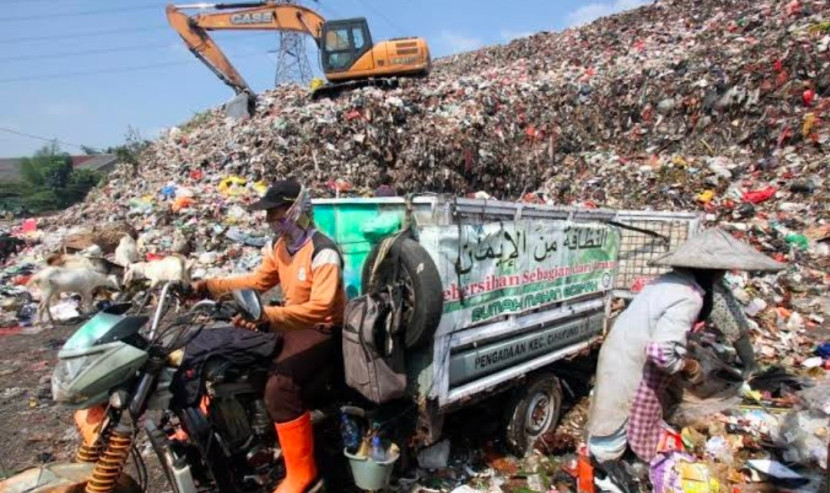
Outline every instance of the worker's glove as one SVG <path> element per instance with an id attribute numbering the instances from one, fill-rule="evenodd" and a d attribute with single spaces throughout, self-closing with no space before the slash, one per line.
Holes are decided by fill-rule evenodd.
<path id="1" fill-rule="evenodd" d="M 682 371 L 684 376 L 691 384 L 696 385 L 702 383 L 703 379 L 703 373 L 702 368 L 699 362 L 691 358 L 687 358 L 684 362 L 684 366 Z"/>
<path id="2" fill-rule="evenodd" d="M 231 323 L 236 327 L 248 330 L 264 332 L 268 332 L 268 324 L 267 320 L 252 321 L 247 319 L 241 314 L 237 314 L 231 319 Z"/>

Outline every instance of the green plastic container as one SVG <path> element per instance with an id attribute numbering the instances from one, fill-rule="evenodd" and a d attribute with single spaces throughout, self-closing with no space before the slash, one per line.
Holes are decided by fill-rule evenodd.
<path id="1" fill-rule="evenodd" d="M 349 453 L 344 448 L 344 455 L 347 457 L 356 486 L 363 490 L 374 491 L 382 490 L 388 486 L 390 481 L 394 466 L 399 457 L 399 453 L 395 453 L 393 457 L 383 462 L 376 462 L 368 457 L 358 457 Z"/>
<path id="2" fill-rule="evenodd" d="M 399 198 L 375 198 L 373 199 L 322 199 L 314 201 L 314 220 L 317 228 L 331 238 L 339 247 L 344 261 L 343 272 L 343 281 L 348 298 L 352 299 L 361 293 L 362 284 L 361 280 L 363 265 L 373 247 L 385 237 L 396 233 L 401 227 L 406 211 L 406 202 Z"/>

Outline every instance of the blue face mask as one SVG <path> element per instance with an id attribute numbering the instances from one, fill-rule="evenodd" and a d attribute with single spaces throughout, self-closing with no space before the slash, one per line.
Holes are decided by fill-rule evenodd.
<path id="1" fill-rule="evenodd" d="M 283 234 L 283 228 L 279 221 L 275 222 L 271 222 L 267 223 L 267 224 L 269 228 L 275 235 L 279 237 Z"/>
<path id="2" fill-rule="evenodd" d="M 297 251 L 303 244 L 308 236 L 308 231 L 287 219 L 283 218 L 269 224 L 270 229 L 279 237 L 285 237 L 289 251 Z"/>

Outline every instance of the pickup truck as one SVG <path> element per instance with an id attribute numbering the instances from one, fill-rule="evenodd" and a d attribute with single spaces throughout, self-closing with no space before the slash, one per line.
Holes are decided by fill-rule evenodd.
<path id="1" fill-rule="evenodd" d="M 365 291 L 373 271 L 382 284 L 395 271 L 406 287 L 408 303 L 404 314 L 408 392 L 419 411 L 412 443 L 426 446 L 439 440 L 445 414 L 503 391 L 512 392 L 505 429 L 508 446 L 518 455 L 528 452 L 538 437 L 556 427 L 560 414 L 562 394 L 555 363 L 578 354 L 600 341 L 608 327 L 613 298 L 629 298 L 662 269 L 648 265 L 649 261 L 678 245 L 699 230 L 701 217 L 693 213 L 574 208 L 438 196 L 420 196 L 412 198 L 320 199 L 314 202 L 315 224 L 338 244 L 344 261 L 344 285 L 350 299 Z M 381 239 L 404 233 L 395 267 L 383 261 L 375 265 Z"/>

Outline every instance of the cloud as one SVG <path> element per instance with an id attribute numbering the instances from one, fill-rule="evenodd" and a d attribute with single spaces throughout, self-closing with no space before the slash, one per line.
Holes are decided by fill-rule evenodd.
<path id="1" fill-rule="evenodd" d="M 440 38 L 442 42 L 447 48 L 449 53 L 456 53 L 474 50 L 482 46 L 483 46 L 483 41 L 479 38 L 467 36 L 460 33 L 449 31 L 442 31 Z"/>
<path id="2" fill-rule="evenodd" d="M 568 16 L 569 25 L 574 26 L 586 24 L 591 22 L 599 18 L 623 11 L 633 9 L 651 3 L 651 0 L 615 0 L 612 2 L 606 2 L 602 3 L 598 2 L 588 4 L 581 7 L 570 13 Z"/>
<path id="3" fill-rule="evenodd" d="M 529 31 L 518 31 L 507 29 L 500 29 L 500 36 L 503 41 L 507 42 L 511 41 L 515 39 L 531 36 L 535 32 Z"/>

